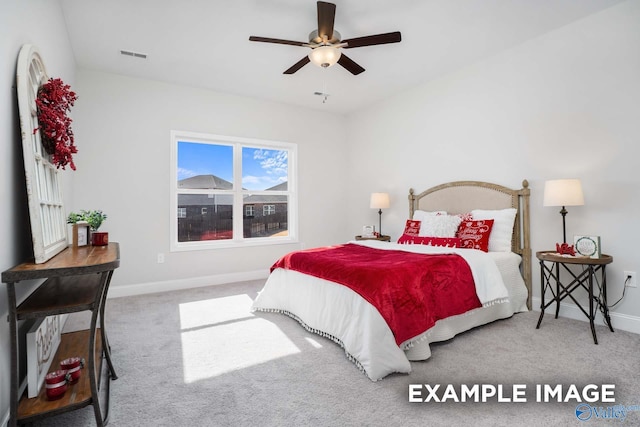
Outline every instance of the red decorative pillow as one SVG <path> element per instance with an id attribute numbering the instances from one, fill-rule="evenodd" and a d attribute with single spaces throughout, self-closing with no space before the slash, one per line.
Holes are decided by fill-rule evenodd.
<path id="1" fill-rule="evenodd" d="M 403 234 L 406 235 L 413 236 L 417 236 L 419 233 L 421 222 L 420 220 L 413 220 L 409 219 L 406 221 L 406 225 Z"/>
<path id="2" fill-rule="evenodd" d="M 397 243 L 402 244 L 419 244 L 433 246 L 450 247 L 459 248 L 461 244 L 461 240 L 457 237 L 449 238 L 438 237 L 424 236 L 416 236 L 404 234 L 398 239 Z"/>
<path id="3" fill-rule="evenodd" d="M 460 238 L 462 248 L 467 248 L 478 249 L 488 253 L 489 238 L 494 221 L 493 219 L 488 219 L 484 220 L 479 220 L 463 221 L 460 225 L 456 234 L 456 237 Z"/>

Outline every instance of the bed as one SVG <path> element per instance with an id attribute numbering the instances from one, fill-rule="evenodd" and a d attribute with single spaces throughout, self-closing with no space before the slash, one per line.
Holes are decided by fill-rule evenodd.
<path id="1" fill-rule="evenodd" d="M 427 360 L 431 355 L 430 343 L 447 340 L 464 331 L 531 309 L 531 262 L 528 182 L 524 180 L 520 189 L 511 189 L 497 184 L 475 181 L 459 181 L 442 184 L 419 193 L 409 190 L 409 214 L 405 234 L 416 218 L 423 218 L 422 224 L 433 224 L 433 214 L 441 221 L 460 217 L 462 221 L 475 220 L 474 225 L 488 223 L 492 224 L 483 250 L 449 247 L 447 239 L 441 246 L 392 243 L 373 240 L 353 241 L 331 247 L 294 252 L 277 261 L 252 307 L 253 311 L 274 312 L 292 317 L 308 330 L 332 340 L 343 347 L 348 358 L 372 380 L 376 381 L 392 373 L 410 373 L 412 361 Z M 354 272 L 361 263 L 347 261 L 343 268 L 315 268 L 327 274 L 316 274 L 315 270 L 307 271 L 294 265 L 296 260 L 304 266 L 311 258 L 340 260 L 342 253 L 352 252 L 363 257 L 374 256 L 386 259 L 400 259 L 415 263 L 381 281 L 416 281 L 421 283 L 435 275 L 428 272 L 428 268 L 440 269 L 443 263 L 463 261 L 469 268 L 452 263 L 452 277 L 438 280 L 445 284 L 442 296 L 416 296 L 413 284 L 409 296 L 417 300 L 425 299 L 427 304 L 453 305 L 440 311 L 447 314 L 438 316 L 415 316 L 421 306 L 412 306 L 411 314 L 402 316 L 386 305 L 387 297 L 380 297 L 377 289 L 370 294 L 364 288 L 372 286 L 347 283 L 346 276 L 366 277 L 367 266 L 359 276 Z M 469 275 L 476 292 L 473 303 L 468 295 L 459 298 L 467 302 L 456 303 L 458 295 Z M 500 217 L 504 211 L 513 214 L 508 230 Z M 434 231 L 420 229 L 411 235 L 427 236 Z M 432 260 L 433 267 L 422 266 L 423 260 Z M 422 326 L 413 325 L 418 320 L 429 323 Z M 408 296 L 400 296 L 403 306 L 407 301 Z M 377 277 L 386 267 L 371 274 Z M 401 326 L 408 320 L 411 326 Z M 390 294 L 397 295 L 395 288 Z"/>

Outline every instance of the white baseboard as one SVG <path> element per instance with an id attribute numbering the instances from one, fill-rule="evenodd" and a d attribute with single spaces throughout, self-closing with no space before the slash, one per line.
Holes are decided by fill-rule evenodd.
<path id="1" fill-rule="evenodd" d="M 266 279 L 269 273 L 268 269 L 248 272 L 235 273 L 198 277 L 183 279 L 177 279 L 165 281 L 151 282 L 131 285 L 111 286 L 108 293 L 108 298 L 114 298 L 162 292 L 209 286 L 253 280 Z"/>
<path id="2" fill-rule="evenodd" d="M 614 330 L 618 329 L 639 334 L 640 334 L 640 317 L 623 314 L 620 313 L 610 312 L 611 323 Z M 563 317 L 587 322 L 589 320 L 585 315 L 576 305 L 567 303 L 561 302 L 559 316 Z M 534 311 L 540 311 L 541 298 L 537 297 L 532 297 L 532 307 Z M 605 325 L 604 321 L 600 312 L 596 316 L 595 323 L 599 325 Z M 550 314 L 555 315 L 555 305 L 551 305 L 545 312 Z"/>

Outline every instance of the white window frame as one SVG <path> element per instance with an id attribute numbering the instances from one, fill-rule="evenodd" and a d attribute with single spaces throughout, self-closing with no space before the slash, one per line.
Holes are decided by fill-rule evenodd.
<path id="1" fill-rule="evenodd" d="M 187 131 L 171 130 L 170 144 L 170 248 L 171 252 L 223 248 L 256 246 L 298 243 L 297 153 L 297 144 L 285 142 L 191 132 Z M 178 194 L 208 194 L 212 191 L 205 189 L 178 189 L 177 150 L 179 140 L 197 143 L 233 146 L 234 175 L 233 180 L 234 190 L 216 190 L 216 193 L 233 195 L 233 239 L 183 242 L 178 242 Z M 288 183 L 286 191 L 250 191 L 242 189 L 242 147 L 288 151 Z M 243 197 L 251 194 L 284 195 L 288 196 L 288 236 L 257 237 L 243 238 Z"/>
<path id="2" fill-rule="evenodd" d="M 186 208 L 177 208 L 177 218 L 179 219 L 183 218 L 182 219 L 186 218 L 187 210 Z"/>
<path id="3" fill-rule="evenodd" d="M 245 209 L 244 214 L 246 217 L 254 217 L 255 215 L 255 205 L 251 204 L 247 205 L 245 205 Z"/>
<path id="4" fill-rule="evenodd" d="M 19 52 L 17 67 L 17 96 L 22 134 L 22 143 L 30 223 L 35 263 L 39 264 L 45 262 L 68 247 L 66 218 L 60 173 L 57 167 L 51 163 L 51 157 L 44 149 L 41 142 L 41 133 L 32 131 L 39 127 L 36 112 L 36 101 L 38 89 L 49 80 L 44 64 L 36 47 L 30 44 L 24 44 Z"/>

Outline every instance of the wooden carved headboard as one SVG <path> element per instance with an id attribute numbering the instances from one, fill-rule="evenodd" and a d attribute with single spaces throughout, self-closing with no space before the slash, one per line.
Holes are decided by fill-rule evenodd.
<path id="1" fill-rule="evenodd" d="M 527 181 L 523 180 L 521 189 L 514 190 L 497 184 L 475 181 L 459 181 L 442 184 L 417 194 L 411 188 L 409 192 L 409 218 L 413 217 L 414 211 L 418 209 L 428 211 L 443 210 L 451 214 L 467 213 L 474 209 L 495 209 L 516 208 L 517 212 L 512 241 L 512 251 L 522 256 L 522 273 L 528 292 L 527 307 L 531 310 L 532 284 L 529 202 L 530 192 Z"/>

